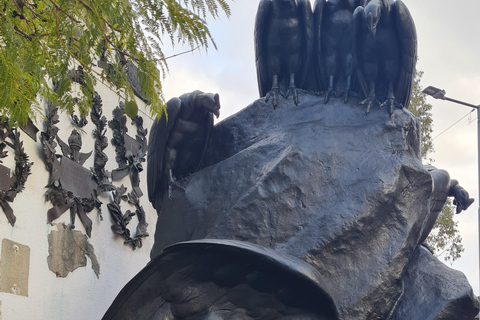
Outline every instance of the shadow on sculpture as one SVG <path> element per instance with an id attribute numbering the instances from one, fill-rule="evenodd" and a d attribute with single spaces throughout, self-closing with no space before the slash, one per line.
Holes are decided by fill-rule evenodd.
<path id="1" fill-rule="evenodd" d="M 323 289 L 322 279 L 318 271 L 303 261 L 292 257 L 279 254 L 274 251 L 244 242 L 223 240 L 203 240 L 179 243 L 169 247 L 156 257 L 124 287 L 104 316 L 102 320 L 137 319 L 303 319 L 334 320 L 339 318 L 332 297 Z"/>

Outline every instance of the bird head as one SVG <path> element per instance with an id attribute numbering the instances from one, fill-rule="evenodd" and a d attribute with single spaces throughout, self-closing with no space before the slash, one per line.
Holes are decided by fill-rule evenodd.
<path id="1" fill-rule="evenodd" d="M 375 37 L 378 23 L 380 21 L 381 15 L 381 6 L 379 1 L 372 1 L 367 4 L 367 5 L 364 10 L 365 18 L 368 30 L 373 37 Z"/>
<path id="2" fill-rule="evenodd" d="M 218 93 L 212 94 L 214 93 L 205 93 L 201 95 L 200 100 L 200 104 L 204 109 L 213 114 L 218 118 L 219 117 L 220 103 L 219 99 L 219 95 Z"/>

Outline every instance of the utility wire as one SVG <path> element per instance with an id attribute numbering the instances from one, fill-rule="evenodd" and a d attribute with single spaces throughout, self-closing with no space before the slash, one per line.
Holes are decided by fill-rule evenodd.
<path id="1" fill-rule="evenodd" d="M 471 114 L 475 109 L 472 109 L 472 110 L 461 118 L 444 130 L 432 139 L 432 141 L 439 137 L 441 135 L 450 129 L 462 120 Z"/>

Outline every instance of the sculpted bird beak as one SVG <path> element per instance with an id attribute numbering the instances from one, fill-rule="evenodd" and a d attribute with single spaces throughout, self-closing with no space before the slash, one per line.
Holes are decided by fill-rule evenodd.
<path id="1" fill-rule="evenodd" d="M 219 116 L 220 104 L 219 97 L 218 93 L 215 94 L 209 93 L 203 95 L 203 101 L 202 103 L 204 107 L 218 118 Z"/>
<path id="2" fill-rule="evenodd" d="M 220 111 L 220 106 L 219 95 L 217 92 L 214 96 L 215 103 L 216 107 L 217 107 L 215 111 L 213 112 L 216 117 L 217 118 L 218 118 L 220 114 L 219 109 Z"/>

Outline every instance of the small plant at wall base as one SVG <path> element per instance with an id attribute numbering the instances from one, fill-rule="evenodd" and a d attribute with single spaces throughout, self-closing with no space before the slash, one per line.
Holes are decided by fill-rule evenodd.
<path id="1" fill-rule="evenodd" d="M 2 82 L 0 89 L 0 115 L 8 116 L 10 121 L 24 125 L 30 117 L 44 114 L 38 103 L 39 96 L 70 112 L 78 105 L 82 113 L 86 115 L 91 105 L 96 79 L 108 82 L 122 93 L 124 99 L 138 109 L 135 102 L 134 92 L 127 78 L 126 65 L 133 63 L 138 67 L 137 72 L 142 92 L 153 114 L 161 114 L 164 110 L 160 71 L 165 72 L 168 68 L 162 48 L 163 36 L 168 37 L 172 43 L 183 43 L 195 48 L 199 46 L 208 48 L 209 43 L 215 45 L 205 21 L 207 14 L 217 18 L 222 11 L 229 17 L 230 9 L 226 0 L 164 0 L 142 1 L 112 0 L 12 0 L 2 2 L 0 13 L 0 78 Z M 86 86 L 82 86 L 83 97 L 78 99 L 71 94 L 72 79 L 66 75 L 72 67 L 83 66 Z M 101 69 L 95 68 L 99 60 L 107 63 L 108 68 Z M 51 80 L 56 81 L 56 91 L 52 90 Z"/>

